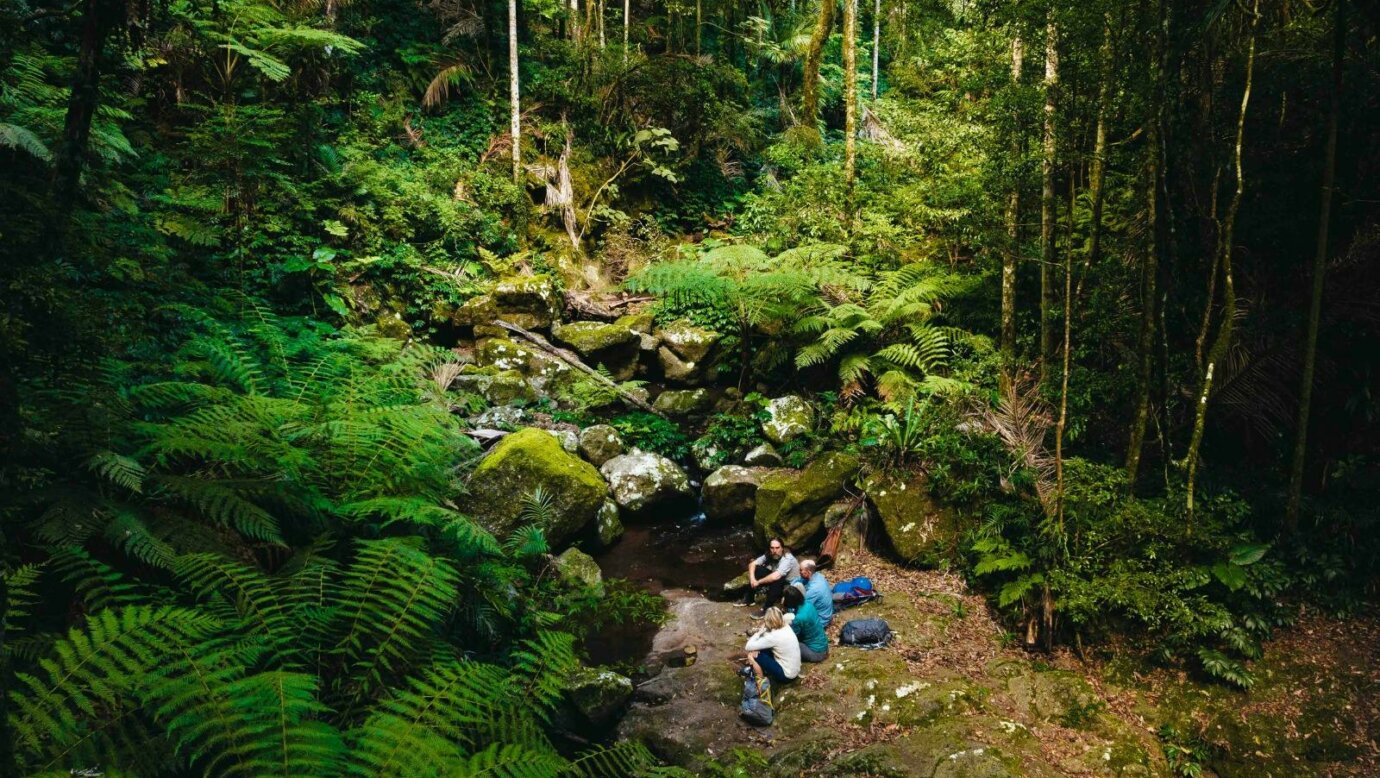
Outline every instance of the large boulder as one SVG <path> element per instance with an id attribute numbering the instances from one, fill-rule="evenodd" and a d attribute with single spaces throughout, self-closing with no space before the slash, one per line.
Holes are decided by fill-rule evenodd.
<path id="1" fill-rule="evenodd" d="M 652 507 L 690 500 L 692 493 L 688 477 L 674 462 L 655 453 L 634 449 L 630 452 L 610 459 L 601 466 L 600 471 L 608 483 L 609 492 L 621 510 L 633 514 L 640 513 Z"/>
<path id="2" fill-rule="evenodd" d="M 611 459 L 625 452 L 625 445 L 619 433 L 614 427 L 604 424 L 597 424 L 584 429 L 579 435 L 579 447 L 582 455 L 598 468 Z"/>
<path id="3" fill-rule="evenodd" d="M 714 522 L 728 522 L 752 517 L 755 511 L 758 490 L 765 478 L 774 471 L 769 468 L 755 468 L 730 465 L 717 469 L 706 478 L 703 483 L 701 504 L 707 520 Z"/>
<path id="4" fill-rule="evenodd" d="M 527 329 L 538 329 L 548 327 L 557 317 L 562 304 L 562 297 L 554 280 L 548 275 L 541 274 L 529 276 L 511 276 L 496 283 L 492 292 L 495 307 L 499 318 Z"/>
<path id="5" fill-rule="evenodd" d="M 747 452 L 743 461 L 744 465 L 752 467 L 780 467 L 784 465 L 784 460 L 776 449 L 769 443 L 764 443 Z"/>
<path id="6" fill-rule="evenodd" d="M 759 545 L 764 545 L 769 538 L 779 536 L 788 547 L 801 547 L 823 530 L 826 511 L 833 502 L 842 495 L 859 470 L 857 457 L 837 452 L 830 452 L 800 471 L 777 471 L 766 476 L 757 490 L 754 520 L 754 532 Z"/>
<path id="7" fill-rule="evenodd" d="M 463 510 L 498 537 L 505 537 L 519 526 L 525 498 L 540 487 L 551 499 L 550 520 L 543 527 L 550 546 L 559 547 L 594 520 L 605 499 L 607 486 L 594 467 L 564 450 L 557 438 L 542 429 L 526 428 L 505 437 L 497 443 L 476 467 L 469 480 L 469 492 L 462 501 Z"/>
<path id="8" fill-rule="evenodd" d="M 537 392 L 549 395 L 555 392 L 558 387 L 567 386 L 575 381 L 574 370 L 567 364 L 523 343 L 506 338 L 485 338 L 477 347 L 475 356 L 476 364 L 481 368 L 490 367 L 500 371 L 514 371 L 524 377 Z"/>
<path id="9" fill-rule="evenodd" d="M 478 295 L 467 300 L 456 309 L 452 315 L 453 322 L 458 325 L 472 327 L 491 325 L 498 316 L 497 308 L 492 295 Z"/>
<path id="10" fill-rule="evenodd" d="M 798 396 L 790 395 L 771 400 L 767 408 L 768 418 L 762 422 L 763 434 L 774 444 L 781 445 L 813 429 L 815 421 L 815 412 L 809 402 Z"/>
<path id="11" fill-rule="evenodd" d="M 712 406 L 712 397 L 706 388 L 681 390 L 664 390 L 656 399 L 653 405 L 657 410 L 669 416 L 688 416 L 706 412 Z"/>
<path id="12" fill-rule="evenodd" d="M 880 520 L 881 527 L 895 555 L 904 562 L 925 566 L 937 566 L 956 559 L 963 528 L 956 512 L 939 504 L 931 495 L 926 478 L 920 474 L 903 477 L 892 475 L 878 475 L 868 479 L 865 488 Z"/>
<path id="13" fill-rule="evenodd" d="M 689 385 L 695 385 L 703 382 L 702 372 L 699 364 L 682 359 L 664 345 L 657 349 L 657 357 L 664 377 L 668 382 Z"/>
<path id="14" fill-rule="evenodd" d="M 632 699 L 634 688 L 632 681 L 627 677 L 611 671 L 581 668 L 568 677 L 566 683 L 567 699 L 576 712 L 583 725 L 595 731 L 605 730 L 616 722 L 619 715 Z"/>
<path id="15" fill-rule="evenodd" d="M 553 323 L 552 335 L 557 342 L 570 348 L 580 355 L 590 366 L 603 365 L 615 381 L 625 381 L 633 378 L 639 353 L 640 337 L 631 328 L 614 323 L 582 321 L 567 324 Z"/>
<path id="16" fill-rule="evenodd" d="M 552 560 L 557 579 L 571 586 L 587 588 L 602 594 L 603 590 L 602 572 L 597 563 L 590 555 L 572 546 Z"/>
<path id="17" fill-rule="evenodd" d="M 496 406 L 506 406 L 521 402 L 526 403 L 536 402 L 537 397 L 536 392 L 522 373 L 516 370 L 501 370 L 494 367 L 478 367 L 474 365 L 465 365 L 452 384 L 457 389 L 482 396 L 490 404 Z"/>
<path id="18" fill-rule="evenodd" d="M 704 361 L 722 337 L 720 333 L 705 328 L 697 327 L 682 318 L 663 327 L 655 333 L 661 344 L 685 362 L 698 363 Z"/>
<path id="19" fill-rule="evenodd" d="M 609 548 L 622 537 L 625 529 L 621 521 L 617 504 L 606 498 L 596 517 L 595 528 L 595 541 L 600 548 Z"/>

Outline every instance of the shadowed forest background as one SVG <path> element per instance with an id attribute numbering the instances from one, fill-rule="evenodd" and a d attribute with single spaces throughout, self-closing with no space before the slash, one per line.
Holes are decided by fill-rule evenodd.
<path id="1" fill-rule="evenodd" d="M 865 539 L 896 565 L 951 571 L 984 597 L 1009 646 L 1175 672 L 1248 701 L 1271 640 L 1298 634 L 1300 618 L 1373 625 L 1380 516 L 1380 5 L 1354 0 L 925 0 L 603 1 L 0 0 L 0 572 L 0 774 L 52 776 L 92 767 L 108 775 L 624 775 L 733 774 L 729 761 L 687 765 L 571 711 L 600 633 L 666 621 L 665 603 L 628 582 L 565 574 L 563 549 L 607 550 L 628 525 L 660 521 L 655 504 L 609 496 L 581 430 L 603 425 L 700 480 L 767 444 L 783 469 L 850 461 L 836 498 L 850 497 Z M 579 437 L 562 455 L 594 461 L 591 504 L 564 482 L 484 480 L 489 431 L 536 463 L 548 441 L 520 443 L 529 425 Z M 1150 770 L 1253 775 L 1212 732 L 1164 726 Z M 890 525 L 878 478 L 919 485 L 946 521 L 941 539 L 910 548 Z M 1360 738 L 1308 758 L 1360 776 L 1375 759 L 1375 710 L 1350 713 Z M 813 547 L 838 518 L 820 505 L 791 542 Z M 534 351 L 533 331 L 580 355 L 587 373 Z M 806 407 L 799 430 L 774 435 L 787 395 Z M 756 506 L 757 539 L 788 526 Z"/>

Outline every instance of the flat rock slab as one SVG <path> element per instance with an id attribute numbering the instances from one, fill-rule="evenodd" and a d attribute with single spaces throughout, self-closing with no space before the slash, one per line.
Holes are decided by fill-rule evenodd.
<path id="1" fill-rule="evenodd" d="M 1081 676 L 1052 672 L 1025 655 L 1000 646 L 1000 633 L 976 598 L 966 595 L 916 593 L 943 574 L 900 570 L 885 600 L 839 614 L 829 634 L 836 643 L 839 626 L 852 618 L 879 616 L 888 620 L 898 637 L 888 650 L 865 651 L 834 645 L 826 662 L 806 665 L 800 680 L 774 690 L 777 716 L 774 726 L 756 729 L 738 718 L 742 681 L 734 672 L 751 622 L 747 610 L 682 589 L 664 590 L 671 618 L 655 638 L 646 666 L 662 672 L 639 686 L 618 734 L 642 740 L 662 758 L 693 769 L 709 758 L 724 758 L 739 746 L 759 750 L 771 760 L 766 776 L 873 774 L 963 778 L 1017 776 L 1167 776 L 1153 734 L 1091 704 L 1101 698 Z M 1099 710 L 1075 727 L 1059 700 L 1077 701 L 1078 711 Z M 830 571 L 835 577 L 877 573 L 878 559 L 865 557 L 857 570 Z M 692 666 L 673 666 L 667 659 L 681 656 L 688 645 L 697 648 L 698 659 Z M 917 583 L 916 589 L 902 590 L 901 579 Z M 954 579 L 943 579 L 952 592 Z"/>

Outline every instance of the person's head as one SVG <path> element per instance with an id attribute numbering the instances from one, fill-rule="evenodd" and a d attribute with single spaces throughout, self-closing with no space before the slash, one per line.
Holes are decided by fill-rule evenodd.
<path id="1" fill-rule="evenodd" d="M 780 538 L 771 538 L 769 542 L 768 553 L 772 559 L 779 559 L 785 554 L 785 548 L 784 544 Z"/>
<path id="2" fill-rule="evenodd" d="M 768 630 L 773 630 L 780 629 L 785 627 L 784 617 L 782 611 L 776 607 L 772 607 L 765 612 L 764 619 L 764 624 Z"/>
<path id="3" fill-rule="evenodd" d="M 800 573 L 802 578 L 808 580 L 814 572 L 816 568 L 816 562 L 812 559 L 805 559 L 800 562 Z"/>
<path id="4" fill-rule="evenodd" d="M 804 603 L 804 593 L 803 588 L 799 583 L 786 587 L 783 593 L 783 603 L 789 609 L 793 610 L 798 608 Z"/>

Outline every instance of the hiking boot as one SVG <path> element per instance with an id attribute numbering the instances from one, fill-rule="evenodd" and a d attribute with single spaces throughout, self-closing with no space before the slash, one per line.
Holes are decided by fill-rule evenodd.
<path id="1" fill-rule="evenodd" d="M 754 620 L 760 620 L 765 617 L 766 609 L 759 609 L 752 612 L 749 616 Z"/>

